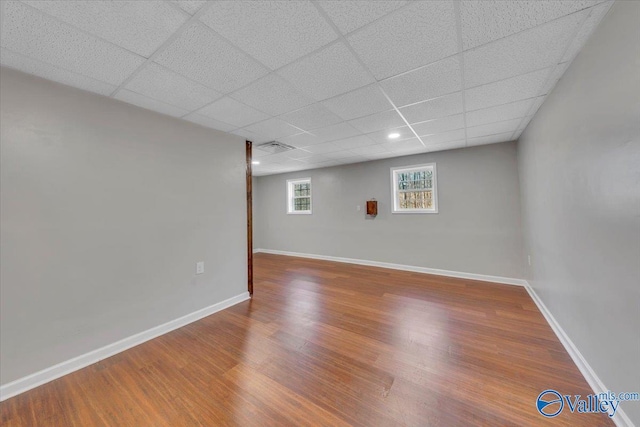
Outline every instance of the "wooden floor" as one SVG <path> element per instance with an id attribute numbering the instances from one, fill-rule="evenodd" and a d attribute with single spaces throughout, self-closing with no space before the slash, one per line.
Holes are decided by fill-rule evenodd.
<path id="1" fill-rule="evenodd" d="M 368 267 L 264 254 L 255 256 L 255 298 L 1 403 L 1 426 L 163 426 L 216 425 L 265 426 L 274 425 L 451 426 L 614 425 L 605 415 L 573 415 L 566 409 L 557 418 L 547 419 L 538 414 L 534 404 L 540 391 L 551 388 L 566 394 L 590 394 L 589 387 L 523 288 Z"/>

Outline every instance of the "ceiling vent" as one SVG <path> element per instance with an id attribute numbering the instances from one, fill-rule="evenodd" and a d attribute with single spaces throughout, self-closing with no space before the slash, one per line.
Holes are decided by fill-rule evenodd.
<path id="1" fill-rule="evenodd" d="M 295 147 L 288 145 L 282 143 L 277 141 L 270 141 L 256 145 L 256 149 L 272 154 L 279 153 L 295 149 Z"/>

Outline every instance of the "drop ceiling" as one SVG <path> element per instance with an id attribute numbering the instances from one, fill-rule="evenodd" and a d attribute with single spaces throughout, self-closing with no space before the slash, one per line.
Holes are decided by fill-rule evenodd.
<path id="1" fill-rule="evenodd" d="M 15 69 L 249 139 L 257 144 L 274 139 L 297 149 L 272 155 L 255 149 L 256 176 L 514 140 L 517 139 L 611 5 L 612 1 L 489 1 L 97 1 L 4 1 L 0 1 L 0 64 Z M 387 135 L 398 133 L 392 141 Z"/>

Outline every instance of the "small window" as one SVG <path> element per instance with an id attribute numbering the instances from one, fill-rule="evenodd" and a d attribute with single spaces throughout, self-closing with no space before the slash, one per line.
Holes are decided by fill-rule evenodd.
<path id="1" fill-rule="evenodd" d="M 393 213 L 437 213 L 436 166 L 434 162 L 430 164 L 421 165 L 399 168 L 392 168 L 391 170 L 393 205 Z"/>
<path id="2" fill-rule="evenodd" d="M 288 199 L 287 210 L 288 214 L 312 214 L 311 187 L 311 178 L 305 178 L 303 179 L 287 180 L 287 191 Z"/>

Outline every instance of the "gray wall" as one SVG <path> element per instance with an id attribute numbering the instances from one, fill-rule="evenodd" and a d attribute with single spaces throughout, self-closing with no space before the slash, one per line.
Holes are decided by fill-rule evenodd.
<path id="1" fill-rule="evenodd" d="M 258 177 L 257 200 L 255 223 L 257 242 L 261 248 L 352 258 L 515 278 L 522 278 L 522 265 L 519 193 L 515 142 L 446 151 L 277 175 Z M 416 164 L 437 163 L 438 197 L 439 214 L 391 214 L 390 167 Z M 313 215 L 286 215 L 286 179 L 312 177 Z M 374 219 L 365 219 L 364 202 L 373 197 L 378 200 L 378 216 Z"/>
<path id="2" fill-rule="evenodd" d="M 137 108 L 108 98 L 90 94 L 3 68 L 0 73 L 1 133 L 0 338 L 1 380 L 3 384 L 236 295 L 246 292 L 245 148 L 243 139 Z M 195 276 L 195 262 L 205 261 L 205 274 Z"/>
<path id="3" fill-rule="evenodd" d="M 259 238 L 260 238 L 259 234 L 256 229 L 256 225 L 255 223 L 258 213 L 257 201 L 258 183 L 258 177 L 254 176 L 252 178 L 252 208 L 253 228 L 254 228 L 252 237 L 253 239 L 253 247 L 257 248 L 261 247 Z"/>
<path id="4" fill-rule="evenodd" d="M 531 254 L 532 264 L 527 273 L 530 283 L 606 386 L 614 391 L 638 391 L 640 385 L 640 212 L 640 2 L 616 2 L 610 11 L 523 134 L 518 144 L 525 248 L 524 255 Z M 640 426 L 640 403 L 622 403 L 622 408 Z"/>

